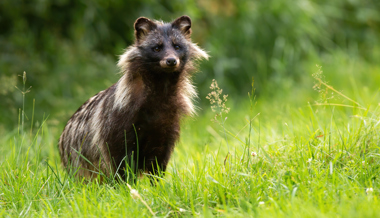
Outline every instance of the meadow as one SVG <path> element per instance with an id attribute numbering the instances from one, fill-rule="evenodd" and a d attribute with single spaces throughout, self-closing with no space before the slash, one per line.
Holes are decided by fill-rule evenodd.
<path id="1" fill-rule="evenodd" d="M 0 1 L 0 217 L 245 217 L 377 217 L 380 213 L 379 190 L 380 160 L 380 18 L 378 1 L 346 0 L 327 1 L 295 0 L 291 4 L 286 0 L 253 1 L 249 0 L 220 0 L 152 1 L 147 0 L 79 1 L 72 0 L 52 1 L 31 0 L 27 2 L 19 1 Z M 200 63 L 200 72 L 193 77 L 199 92 L 197 116 L 183 118 L 181 134 L 164 177 L 156 177 L 154 187 L 145 175 L 134 183 L 121 182 L 115 174 L 102 183 L 77 180 L 67 173 L 61 165 L 58 149 L 58 139 L 67 121 L 79 106 L 93 95 L 115 83 L 120 76 L 115 65 L 124 48 L 133 43 L 133 23 L 137 17 L 142 16 L 168 21 L 183 14 L 190 15 L 193 23 L 192 39 L 210 54 L 210 60 Z"/>
<path id="2" fill-rule="evenodd" d="M 307 75 L 304 86 L 295 87 L 284 93 L 273 96 L 255 96 L 254 83 L 246 85 L 252 87 L 246 98 L 236 100 L 233 96 L 221 97 L 225 94 L 215 82 L 209 96 L 216 101 L 211 109 L 203 108 L 197 116 L 185 119 L 182 126 L 181 139 L 176 148 L 165 177 L 156 179 L 156 186 L 152 186 L 145 176 L 133 184 L 117 181 L 117 174 L 106 183 L 77 181 L 61 168 L 57 145 L 60 129 L 45 120 L 41 120 L 38 128 L 31 129 L 33 119 L 23 120 L 23 113 L 20 109 L 19 127 L 1 138 L 0 157 L 0 216 L 5 217 L 143 217 L 181 217 L 202 216 L 245 217 L 249 216 L 274 217 L 375 217 L 379 212 L 379 160 L 380 126 L 378 85 L 379 69 L 343 56 L 340 63 L 348 63 L 340 66 L 328 65 L 325 70 L 322 66 L 310 67 L 315 71 Z M 326 80 L 339 81 L 335 78 L 340 78 L 337 88 Z M 366 77 L 359 76 L 366 71 Z"/>

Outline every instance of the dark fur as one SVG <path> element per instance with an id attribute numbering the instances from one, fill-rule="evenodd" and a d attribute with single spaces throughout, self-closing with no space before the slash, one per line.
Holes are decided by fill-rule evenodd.
<path id="1" fill-rule="evenodd" d="M 195 71 L 195 62 L 202 58 L 208 58 L 207 54 L 196 45 L 191 42 L 191 21 L 189 17 L 183 16 L 170 23 L 165 23 L 144 18 L 137 19 L 135 23 L 135 44 L 127 49 L 125 53 L 121 56 L 118 65 L 123 73 L 122 78 L 115 84 L 106 90 L 100 92 L 85 103 L 77 110 L 68 122 L 60 138 L 59 148 L 63 165 L 68 169 L 78 170 L 76 175 L 90 179 L 97 176 L 93 174 L 100 171 L 106 175 L 118 173 L 125 179 L 124 163 L 128 158 L 130 166 L 135 165 L 133 172 L 142 171 L 157 174 L 157 166 L 164 172 L 175 144 L 179 137 L 181 117 L 185 114 L 193 114 L 194 110 L 191 100 L 196 94 L 191 83 L 191 73 Z"/>

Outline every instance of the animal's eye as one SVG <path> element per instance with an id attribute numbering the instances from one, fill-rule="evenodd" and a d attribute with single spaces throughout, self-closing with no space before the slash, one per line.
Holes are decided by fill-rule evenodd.
<path id="1" fill-rule="evenodd" d="M 156 52 L 160 52 L 161 50 L 162 49 L 158 46 L 157 46 L 152 49 Z"/>
<path id="2" fill-rule="evenodd" d="M 179 50 L 180 48 L 180 46 L 178 45 L 176 45 L 174 46 L 175 50 Z"/>

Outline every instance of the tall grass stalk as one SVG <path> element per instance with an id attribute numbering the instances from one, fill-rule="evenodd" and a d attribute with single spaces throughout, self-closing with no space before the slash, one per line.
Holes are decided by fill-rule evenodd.
<path id="1" fill-rule="evenodd" d="M 23 82 L 23 87 L 21 91 L 16 85 L 16 87 L 22 94 L 22 103 L 21 120 L 21 135 L 25 134 L 24 133 L 24 127 L 25 111 L 25 96 L 29 91 L 30 93 L 31 86 L 27 89 L 25 89 L 26 81 L 27 81 L 26 72 L 24 71 L 22 76 Z"/>

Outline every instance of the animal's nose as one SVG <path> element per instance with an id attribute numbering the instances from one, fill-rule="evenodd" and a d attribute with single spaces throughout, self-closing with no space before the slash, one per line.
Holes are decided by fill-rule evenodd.
<path id="1" fill-rule="evenodd" d="M 168 66 L 175 66 L 177 63 L 176 59 L 174 58 L 167 58 L 166 63 Z"/>

